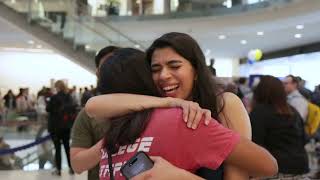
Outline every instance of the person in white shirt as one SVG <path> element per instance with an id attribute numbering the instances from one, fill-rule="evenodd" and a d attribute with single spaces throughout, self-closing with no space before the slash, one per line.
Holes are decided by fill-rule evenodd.
<path id="1" fill-rule="evenodd" d="M 295 76 L 291 75 L 288 75 L 283 81 L 284 86 L 287 94 L 287 99 L 288 103 L 296 109 L 299 113 L 303 119 L 305 121 L 306 121 L 308 113 L 308 101 L 302 96 L 298 90 L 298 80 Z"/>

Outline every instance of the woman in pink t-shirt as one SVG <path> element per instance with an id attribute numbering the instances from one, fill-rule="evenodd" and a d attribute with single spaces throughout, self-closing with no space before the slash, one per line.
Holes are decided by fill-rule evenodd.
<path id="1" fill-rule="evenodd" d="M 155 89 L 151 78 L 145 75 L 148 73 L 148 66 L 144 60 L 144 53 L 133 49 L 126 48 L 116 51 L 110 59 L 101 66 L 98 83 L 100 92 L 104 94 L 115 93 L 123 93 L 144 94 L 133 97 L 126 94 L 119 94 L 105 95 L 91 98 L 87 104 L 86 109 L 90 116 L 102 118 L 112 118 L 116 115 L 122 117 L 111 120 L 111 129 L 107 132 L 103 145 L 104 149 L 101 162 L 100 175 L 101 179 L 108 179 L 110 174 L 107 159 L 106 149 L 113 154 L 112 163 L 114 167 L 114 174 L 116 178 L 123 178 L 119 172 L 120 166 L 138 151 L 144 151 L 153 156 L 161 156 L 176 166 L 194 173 L 198 167 L 205 167 L 216 169 L 224 161 L 229 164 L 242 168 L 252 175 L 271 175 L 277 172 L 277 164 L 274 159 L 267 151 L 235 133 L 225 128 L 216 121 L 211 121 L 207 127 L 202 123 L 195 132 L 187 127 L 183 121 L 186 114 L 199 113 L 200 118 L 204 115 L 208 115 L 206 110 L 199 108 L 195 110 L 186 106 L 195 107 L 193 102 L 189 102 L 176 98 L 169 97 L 165 98 L 150 97 L 144 95 L 157 95 L 157 90 Z M 127 102 L 125 109 L 132 109 L 132 113 L 127 115 L 127 111 L 122 111 L 113 100 Z M 151 104 L 155 107 L 181 107 L 183 108 L 143 110 Z M 143 105 L 138 108 L 145 111 L 138 112 L 136 104 L 137 100 Z M 99 116 L 97 112 L 104 108 L 103 116 Z M 137 97 L 139 99 L 129 99 Z"/>

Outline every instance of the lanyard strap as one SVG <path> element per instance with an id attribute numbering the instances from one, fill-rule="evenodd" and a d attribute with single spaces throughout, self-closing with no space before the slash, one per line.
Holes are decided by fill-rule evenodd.
<path id="1" fill-rule="evenodd" d="M 109 171 L 110 176 L 110 180 L 114 180 L 114 177 L 112 163 L 112 155 L 108 149 L 107 151 L 108 157 Z"/>

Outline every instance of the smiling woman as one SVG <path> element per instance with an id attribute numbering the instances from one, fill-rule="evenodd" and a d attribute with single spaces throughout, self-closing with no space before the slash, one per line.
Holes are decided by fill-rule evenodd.
<path id="1" fill-rule="evenodd" d="M 192 100 L 192 96 L 191 94 L 193 87 L 193 83 L 192 79 L 196 81 L 196 74 L 190 62 L 181 56 L 177 53 L 171 48 L 161 48 L 163 49 L 158 49 L 153 53 L 152 58 L 153 59 L 151 64 L 152 74 L 153 79 L 161 95 L 167 97 L 174 97 L 184 99 Z"/>

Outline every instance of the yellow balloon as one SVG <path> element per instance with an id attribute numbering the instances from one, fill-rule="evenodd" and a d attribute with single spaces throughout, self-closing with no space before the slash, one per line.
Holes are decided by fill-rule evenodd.
<path id="1" fill-rule="evenodd" d="M 263 55 L 262 51 L 260 49 L 256 49 L 255 52 L 255 60 L 257 61 L 261 60 L 261 59 Z"/>

